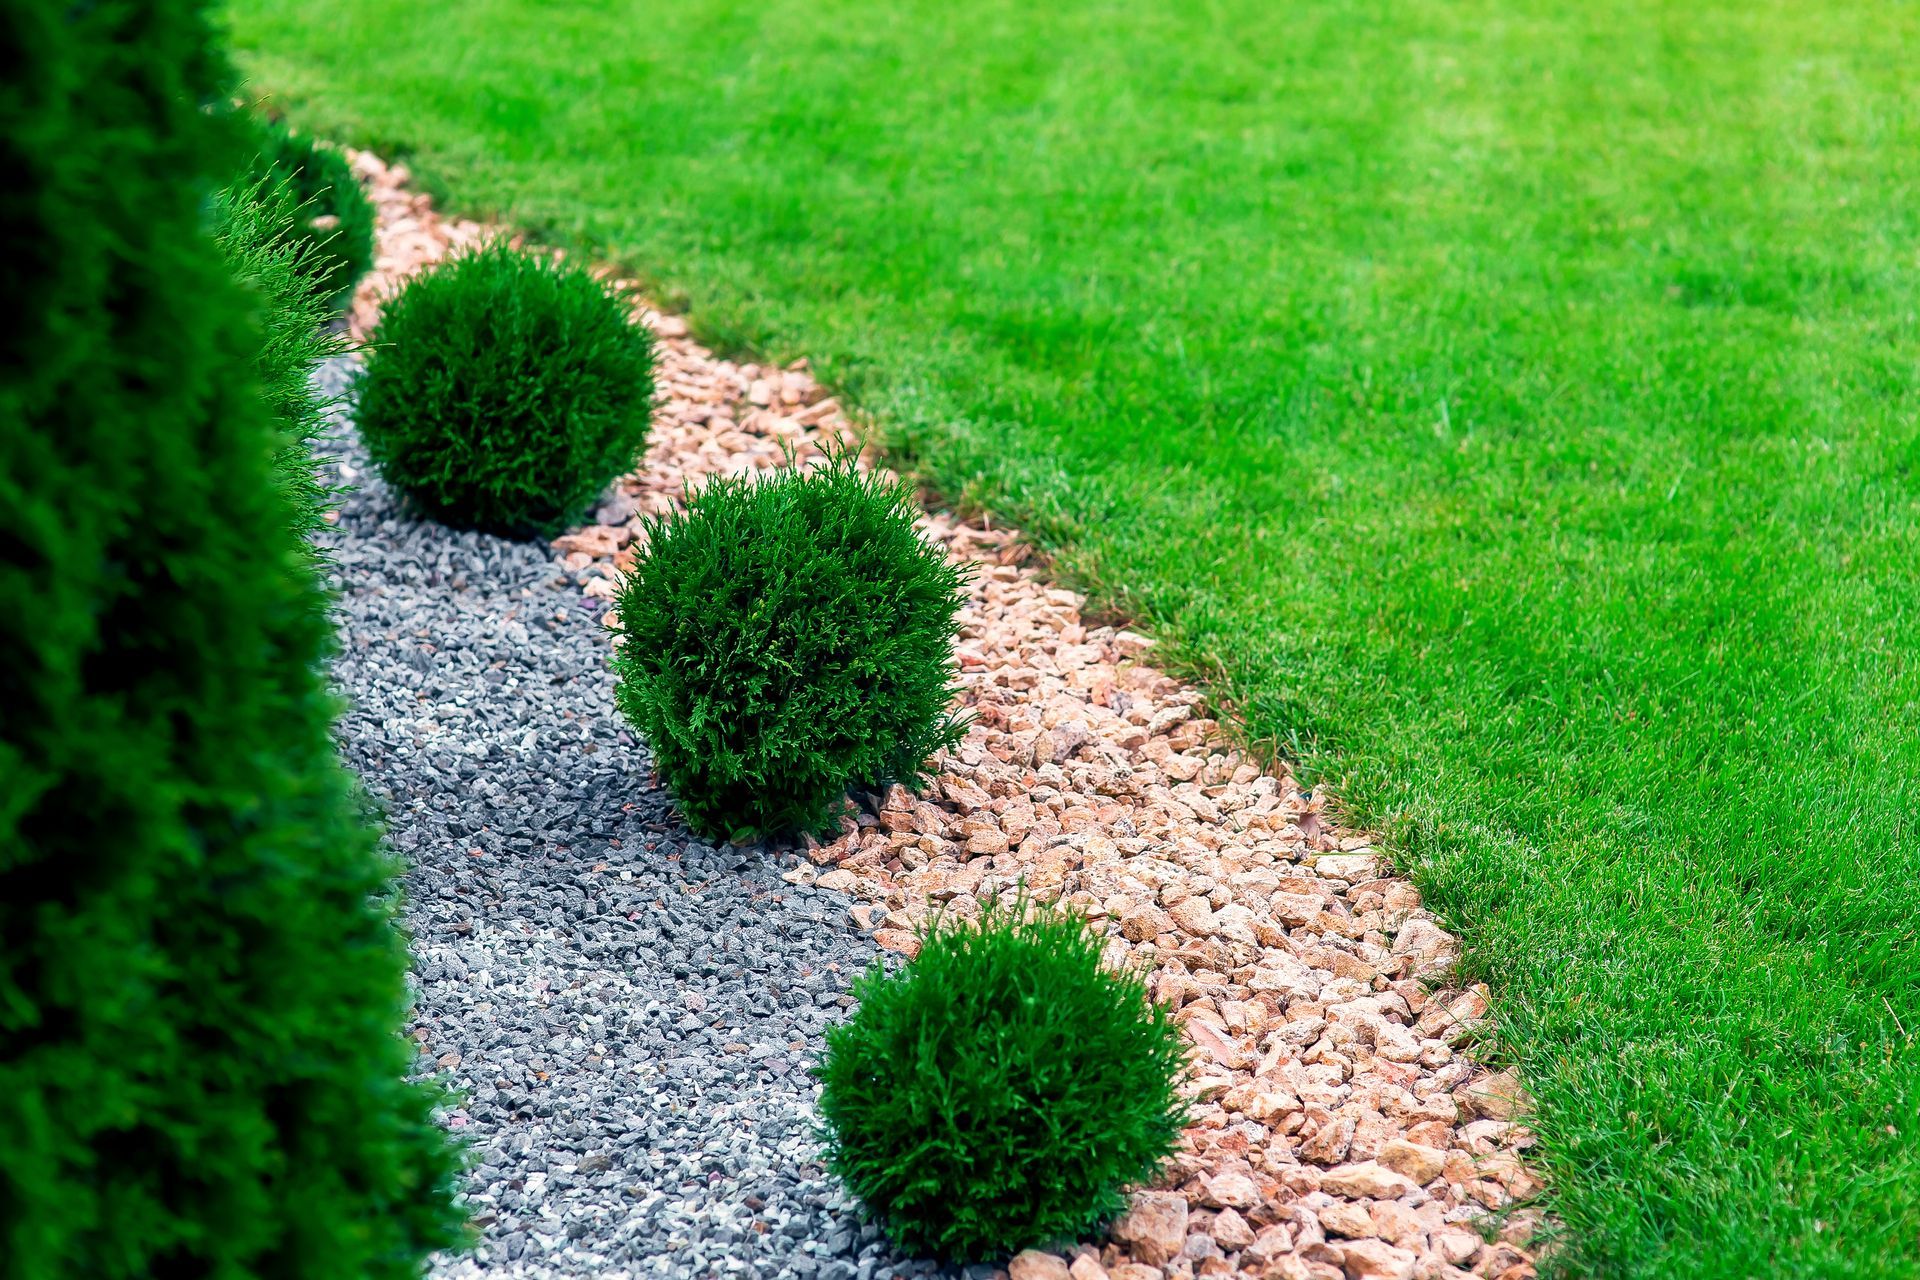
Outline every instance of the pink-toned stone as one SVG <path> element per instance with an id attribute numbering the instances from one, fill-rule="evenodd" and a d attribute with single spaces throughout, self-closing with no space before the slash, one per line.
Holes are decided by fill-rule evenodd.
<path id="1" fill-rule="evenodd" d="M 1412 1280 L 1418 1259 L 1416 1254 L 1378 1240 L 1360 1239 L 1346 1242 L 1339 1246 L 1342 1265 L 1348 1280 Z"/>
<path id="2" fill-rule="evenodd" d="M 1401 1247 L 1419 1251 L 1426 1243 L 1426 1225 L 1416 1211 L 1401 1201 L 1373 1201 L 1366 1207 L 1371 1223 L 1369 1234 Z"/>
<path id="3" fill-rule="evenodd" d="M 1334 1165 L 1345 1159 L 1353 1137 L 1354 1123 L 1351 1117 L 1337 1116 L 1327 1121 L 1299 1146 L 1300 1159 L 1323 1165 Z"/>
<path id="4" fill-rule="evenodd" d="M 1484 1246 L 1484 1241 L 1471 1231 L 1456 1226 L 1435 1233 L 1432 1239 L 1433 1248 L 1447 1263 L 1457 1266 L 1464 1266 L 1470 1263 Z"/>
<path id="5" fill-rule="evenodd" d="M 1370 852 L 1360 853 L 1324 855 L 1315 860 L 1313 869 L 1321 875 L 1351 881 L 1361 881 L 1369 879 L 1375 875 L 1379 865 L 1378 857 Z"/>
<path id="6" fill-rule="evenodd" d="M 1417 1189 L 1416 1185 L 1405 1176 L 1375 1162 L 1368 1161 L 1326 1170 L 1321 1177 L 1321 1188 L 1330 1194 L 1351 1199 L 1390 1199 L 1405 1195 Z"/>
<path id="7" fill-rule="evenodd" d="M 1406 922 L 1399 931 L 1393 945 L 1393 954 L 1409 958 L 1411 974 L 1416 977 L 1437 977 L 1450 969 L 1458 955 L 1458 943 L 1430 920 L 1416 918 Z"/>
<path id="8" fill-rule="evenodd" d="M 1168 914 L 1150 905 L 1141 905 L 1132 909 L 1120 919 L 1121 932 L 1126 939 L 1135 943 L 1149 941 L 1163 933 L 1171 931 L 1173 924 Z"/>
<path id="9" fill-rule="evenodd" d="M 1416 1184 L 1423 1186 L 1441 1176 L 1445 1169 L 1446 1153 L 1405 1139 L 1392 1139 L 1382 1144 L 1376 1156 L 1377 1162 L 1403 1175 Z"/>
<path id="10" fill-rule="evenodd" d="M 1188 1208 L 1186 1198 L 1177 1192 L 1135 1191 L 1130 1198 L 1129 1209 L 1111 1228 L 1114 1239 L 1129 1248 L 1135 1257 L 1149 1265 L 1160 1266 L 1177 1256 L 1184 1246 L 1187 1238 Z"/>
<path id="11" fill-rule="evenodd" d="M 1261 1227 L 1255 1234 L 1254 1241 L 1243 1249 L 1243 1262 L 1250 1266 L 1258 1267 L 1291 1253 L 1294 1245 L 1292 1232 L 1285 1223 L 1273 1223 Z"/>
<path id="12" fill-rule="evenodd" d="M 1302 1254 L 1282 1255 L 1268 1266 L 1263 1275 L 1263 1280 L 1343 1280 L 1345 1272 L 1338 1262 L 1308 1257 Z"/>
<path id="13" fill-rule="evenodd" d="M 1179 928 L 1188 933 L 1198 936 L 1205 936 L 1213 930 L 1213 913 L 1207 898 L 1189 897 L 1167 908 L 1167 914 Z"/>
<path id="14" fill-rule="evenodd" d="M 1509 1121 L 1522 1114 L 1529 1107 L 1529 1099 L 1513 1073 L 1509 1071 L 1486 1076 L 1465 1086 L 1455 1096 L 1476 1115 L 1496 1120 Z"/>
<path id="15" fill-rule="evenodd" d="M 1205 1203 L 1214 1207 L 1243 1210 L 1251 1209 L 1260 1203 L 1262 1198 L 1259 1188 L 1250 1177 L 1235 1172 L 1225 1172 L 1206 1181 Z"/>
<path id="16" fill-rule="evenodd" d="M 1053 1254 L 1029 1249 L 1015 1255 L 1008 1264 L 1009 1280 L 1070 1280 L 1070 1269 L 1065 1259 Z"/>
<path id="17" fill-rule="evenodd" d="M 1233 1208 L 1223 1208 L 1216 1216 L 1209 1232 L 1222 1249 L 1231 1252 L 1244 1250 L 1253 1243 L 1256 1237 L 1254 1232 L 1244 1217 Z"/>
<path id="18" fill-rule="evenodd" d="M 909 959 L 918 955 L 920 948 L 920 939 L 918 935 L 910 931 L 895 928 L 883 928 L 876 931 L 873 936 L 875 944 L 884 949 L 906 955 Z"/>
<path id="19" fill-rule="evenodd" d="M 1315 1213 L 1319 1224 L 1329 1237 L 1367 1237 L 1373 1234 L 1372 1220 L 1365 1206 L 1347 1202 L 1339 1202 L 1320 1209 Z"/>

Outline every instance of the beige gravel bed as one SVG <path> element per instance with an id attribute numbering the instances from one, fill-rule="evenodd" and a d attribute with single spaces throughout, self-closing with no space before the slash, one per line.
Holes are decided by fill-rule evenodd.
<path id="1" fill-rule="evenodd" d="M 1141 1191 L 1110 1237 L 1063 1255 L 1027 1253 L 1012 1261 L 1013 1280 L 1176 1280 L 1244 1272 L 1282 1279 L 1530 1277 L 1537 1180 L 1523 1156 L 1534 1139 L 1516 1117 L 1525 1099 L 1511 1075 L 1486 1073 L 1468 1054 L 1488 993 L 1449 982 L 1459 945 L 1425 909 L 1414 886 L 1391 874 L 1365 834 L 1342 827 L 1319 791 L 1305 793 L 1284 768 L 1266 768 L 1224 739 L 1198 690 L 1156 669 L 1150 638 L 1086 621 L 1082 596 L 1047 583 L 1016 531 L 935 511 L 924 528 L 958 560 L 976 564 L 958 651 L 961 698 L 975 718 L 964 742 L 940 759 L 936 784 L 920 797 L 893 787 L 788 875 L 847 893 L 853 917 L 883 946 L 909 953 L 929 909 L 964 917 L 1020 884 L 1072 903 L 1107 931 L 1112 956 L 1147 966 L 1151 993 L 1174 1008 L 1193 1041 L 1195 1121 L 1162 1185 Z M 682 318 L 641 309 L 660 341 L 658 409 L 644 467 L 621 481 L 591 524 L 556 540 L 556 556 L 588 595 L 610 601 L 643 515 L 673 506 L 687 481 L 802 462 L 854 434 L 844 412 L 800 363 L 784 368 L 721 361 L 691 339 Z M 355 327 L 370 328 L 383 295 L 407 275 L 488 233 L 477 223 L 438 216 L 400 168 L 363 152 L 353 158 L 379 209 L 377 267 L 355 296 Z"/>

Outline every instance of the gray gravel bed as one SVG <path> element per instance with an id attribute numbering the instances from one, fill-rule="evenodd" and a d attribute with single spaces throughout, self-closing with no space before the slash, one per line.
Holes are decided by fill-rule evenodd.
<path id="1" fill-rule="evenodd" d="M 391 844 L 404 861 L 422 1061 L 454 1084 L 465 1101 L 448 1122 L 470 1140 L 475 1164 L 467 1191 L 481 1238 L 471 1254 L 440 1260 L 436 1277 L 728 1276 L 847 1280 L 933 1272 L 931 1265 L 896 1258 L 820 1167 L 810 1066 L 824 1030 L 851 1002 L 845 990 L 874 954 L 837 894 L 785 884 L 766 854 L 701 844 L 680 825 L 613 705 L 597 603 L 580 596 L 541 543 L 518 543 L 422 522 L 397 505 L 343 424 L 328 445 L 337 479 L 353 486 L 328 541 L 342 580 L 343 649 L 336 674 L 352 706 L 342 725 L 343 752 L 387 811 Z M 336 386 L 350 375 L 342 365 L 323 372 Z"/>

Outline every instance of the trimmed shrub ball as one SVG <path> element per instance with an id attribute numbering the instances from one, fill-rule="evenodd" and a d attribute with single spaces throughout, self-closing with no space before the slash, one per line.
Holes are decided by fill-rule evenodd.
<path id="1" fill-rule="evenodd" d="M 359 392 L 357 421 L 368 451 L 386 479 L 432 517 L 445 523 L 513 536 L 550 533 L 577 517 L 640 454 L 650 422 L 654 358 L 652 335 L 631 321 L 626 303 L 585 270 L 547 256 L 528 254 L 498 241 L 450 260 L 412 281 L 387 305 L 372 342 Z"/>
<path id="2" fill-rule="evenodd" d="M 784 469 L 764 478 L 721 479 L 689 497 L 687 511 L 650 520 L 644 545 L 618 592 L 617 704 L 648 742 L 658 774 L 672 788 L 686 822 L 705 837 L 745 842 L 780 834 L 826 832 L 845 810 L 847 789 L 896 781 L 919 787 L 929 755 L 960 740 L 965 726 L 952 716 L 952 654 L 964 575 L 914 528 L 912 495 L 904 484 L 860 471 L 851 455 L 812 470 Z"/>
<path id="3" fill-rule="evenodd" d="M 314 287 L 330 308 L 337 310 L 347 306 L 356 285 L 372 265 L 374 254 L 375 209 L 353 174 L 344 154 L 279 121 L 263 121 L 259 127 L 259 146 L 251 178 L 280 183 L 291 197 L 294 233 L 309 246 L 315 260 Z"/>
<path id="4" fill-rule="evenodd" d="M 923 935 L 919 956 L 892 976 L 877 966 L 852 989 L 859 1006 L 848 1021 L 827 1031 L 820 1106 L 831 1169 L 876 1216 L 897 1247 L 954 1261 L 994 1260 L 1055 1240 L 1081 1238 L 1124 1208 L 1124 1187 L 1150 1179 L 1174 1151 L 1187 1116 L 1177 1089 L 1186 1065 L 1184 1038 L 1165 1008 L 1150 1001 L 1139 973 L 1104 966 L 1102 940 L 1079 915 L 1020 903 L 1009 911 L 991 907 L 976 925 L 937 926 Z"/>

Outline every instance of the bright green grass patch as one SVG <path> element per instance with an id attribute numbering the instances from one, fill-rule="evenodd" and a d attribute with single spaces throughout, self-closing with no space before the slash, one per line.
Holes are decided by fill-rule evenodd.
<path id="1" fill-rule="evenodd" d="M 883 421 L 898 449 L 948 492 L 975 496 L 1047 539 L 1069 571 L 1169 635 L 1248 717 L 1394 834 L 1435 902 L 1469 930 L 1475 966 L 1498 984 L 1506 1041 L 1540 1097 L 1547 1159 L 1574 1273 L 1683 1276 L 1912 1275 L 1920 1248 L 1920 832 L 1920 439 L 1916 435 L 1920 226 L 1920 10 L 1890 3 L 1090 2 L 592 4 L 242 0 L 235 17 L 252 72 L 308 125 L 410 153 L 454 201 L 623 258 L 693 307 L 708 334 L 814 359 Z"/>

